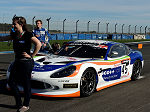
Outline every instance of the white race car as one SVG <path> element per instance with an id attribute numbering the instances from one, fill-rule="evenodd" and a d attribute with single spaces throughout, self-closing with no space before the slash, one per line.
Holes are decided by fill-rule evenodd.
<path id="1" fill-rule="evenodd" d="M 131 80 L 137 80 L 139 77 L 144 63 L 142 55 L 140 51 L 130 49 L 129 47 L 124 44 L 109 41 L 97 40 L 78 40 L 66 43 L 59 51 L 55 53 L 55 55 L 50 54 L 39 56 L 34 56 L 35 63 L 34 68 L 32 72 L 31 84 L 32 90 L 32 94 L 35 95 L 50 97 L 71 97 L 88 96 L 92 94 L 95 90 L 98 91 L 105 88 L 121 83 Z M 7 73 L 7 77 L 9 78 L 9 72 L 12 66 L 10 66 Z M 22 87 L 19 85 L 20 91 L 23 91 Z"/>

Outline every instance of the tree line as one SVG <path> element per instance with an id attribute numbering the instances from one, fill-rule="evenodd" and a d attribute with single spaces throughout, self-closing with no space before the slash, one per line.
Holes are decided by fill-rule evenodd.
<path id="1" fill-rule="evenodd" d="M 2 32 L 6 32 L 10 31 L 10 30 L 12 26 L 12 24 L 2 23 L 0 23 L 0 31 Z M 32 30 L 32 25 L 31 24 L 27 24 L 28 29 L 31 30 Z"/>

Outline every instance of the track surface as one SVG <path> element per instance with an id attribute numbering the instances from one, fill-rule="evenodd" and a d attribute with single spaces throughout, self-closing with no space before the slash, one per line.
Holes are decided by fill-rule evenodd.
<path id="1" fill-rule="evenodd" d="M 30 112 L 149 112 L 150 110 L 150 58 L 150 53 L 149 48 L 150 50 L 150 45 L 145 45 L 144 44 L 143 49 L 139 50 L 143 53 L 144 61 L 145 59 L 145 64 L 142 73 L 143 78 L 140 79 L 136 81 L 132 81 L 120 84 L 100 91 L 95 93 L 89 97 L 79 98 L 49 98 L 34 96 L 32 96 L 30 106 L 31 107 L 29 111 Z M 15 110 L 14 105 L 15 104 L 13 96 L 5 89 L 6 80 L 6 76 L 5 76 L 7 68 L 10 63 L 13 59 L 14 58 L 13 54 L 0 54 L 0 112 L 16 112 L 16 108 Z M 131 47 L 134 48 L 136 47 Z"/>

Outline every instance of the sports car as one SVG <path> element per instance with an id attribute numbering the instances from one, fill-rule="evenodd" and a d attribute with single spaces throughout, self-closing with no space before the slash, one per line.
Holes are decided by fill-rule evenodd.
<path id="1" fill-rule="evenodd" d="M 120 43 L 110 41 L 98 40 L 77 40 L 75 41 L 67 42 L 62 46 L 60 50 L 59 50 L 53 54 L 48 53 L 43 55 L 39 55 L 34 57 L 35 65 L 34 63 L 34 68 L 32 72 L 31 84 L 32 90 L 32 94 L 35 95 L 49 97 L 72 97 L 89 96 L 96 91 L 102 90 L 103 89 L 114 85 L 132 80 L 134 81 L 138 79 L 140 76 L 144 63 L 143 57 L 141 52 L 130 48 L 127 45 Z M 10 66 L 7 73 L 7 77 L 9 78 L 10 71 L 12 64 Z M 18 84 L 20 91 L 24 91 L 23 90 L 22 86 Z"/>

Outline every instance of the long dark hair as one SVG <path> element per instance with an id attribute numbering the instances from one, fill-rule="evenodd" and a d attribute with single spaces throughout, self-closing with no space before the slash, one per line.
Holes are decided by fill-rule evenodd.
<path id="1" fill-rule="evenodd" d="M 12 21 L 13 23 L 16 22 L 20 25 L 22 25 L 23 31 L 29 31 L 27 27 L 26 20 L 24 17 L 18 16 L 14 16 L 16 17 L 13 17 Z"/>

